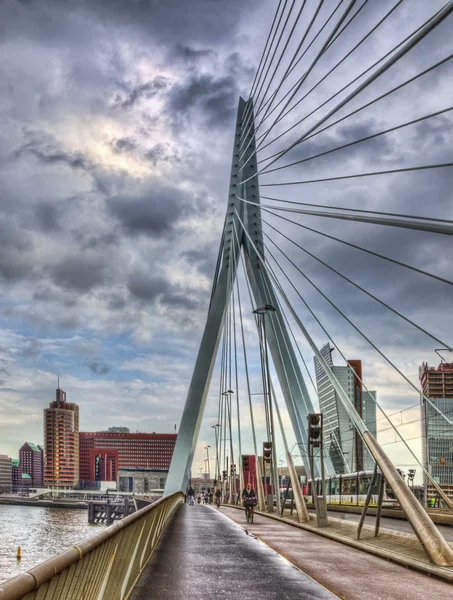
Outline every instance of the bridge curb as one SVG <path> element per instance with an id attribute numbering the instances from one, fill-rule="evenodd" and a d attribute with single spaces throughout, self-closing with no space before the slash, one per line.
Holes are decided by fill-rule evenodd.
<path id="1" fill-rule="evenodd" d="M 429 575 L 433 575 L 449 582 L 453 584 L 453 568 L 436 566 L 430 563 L 424 563 L 417 560 L 408 558 L 401 554 L 370 545 L 365 542 L 348 538 L 332 532 L 302 523 L 298 523 L 288 519 L 280 517 L 274 514 L 259 511 L 255 511 L 255 514 L 301 529 L 310 533 L 313 533 L 351 547 L 404 566 L 424 573 Z M 243 510 L 242 507 L 231 505 L 224 505 L 225 507 Z M 260 536 L 254 532 L 254 535 L 260 539 Z"/>

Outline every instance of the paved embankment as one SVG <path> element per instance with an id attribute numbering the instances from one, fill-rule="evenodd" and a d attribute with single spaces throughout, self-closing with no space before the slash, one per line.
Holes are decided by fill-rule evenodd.
<path id="1" fill-rule="evenodd" d="M 129 600 L 186 600 L 190 598 L 208 598 L 213 597 L 225 600 L 245 599 L 250 600 L 280 600 L 293 598 L 299 600 L 335 600 L 336 596 L 253 537 L 246 534 L 244 530 L 212 506 L 196 505 L 191 507 L 186 504 L 181 506 L 162 536 L 150 562 L 139 579 Z"/>
<path id="2" fill-rule="evenodd" d="M 235 508 L 221 507 L 222 512 L 256 536 L 305 572 L 344 599 L 351 600 L 430 600 L 453 597 L 453 585 L 445 581 L 414 571 L 384 559 L 323 537 L 318 534 L 295 527 L 281 521 L 256 514 L 253 525 L 246 524 L 244 512 Z"/>

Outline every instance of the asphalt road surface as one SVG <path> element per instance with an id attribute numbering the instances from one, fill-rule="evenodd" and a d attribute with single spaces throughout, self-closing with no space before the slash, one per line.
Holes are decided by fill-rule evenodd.
<path id="1" fill-rule="evenodd" d="M 278 552 L 303 571 L 332 591 L 340 598 L 347 600 L 441 600 L 453 598 L 453 585 L 447 582 L 404 567 L 373 555 L 325 538 L 321 536 L 266 517 L 256 515 L 253 525 L 246 525 L 244 512 L 238 509 L 222 507 L 220 510 Z M 286 599 L 286 595 L 282 595 L 281 600 Z M 296 595 L 294 600 L 300 597 Z"/>
<path id="2" fill-rule="evenodd" d="M 381 528 L 391 529 L 408 533 L 413 533 L 413 529 L 408 521 L 400 519 L 395 519 L 387 517 L 381 517 Z M 358 522 L 360 519 L 360 514 L 334 511 L 328 511 L 329 518 L 342 519 L 353 522 Z M 438 526 L 438 528 L 447 541 L 453 542 L 453 527 L 442 525 Z M 374 526 L 376 520 L 376 516 L 367 516 L 365 519 L 365 523 Z M 310 514 L 314 516 L 315 515 L 314 511 L 309 510 Z"/>
<path id="3" fill-rule="evenodd" d="M 212 506 L 197 505 L 191 506 L 184 504 L 179 509 L 162 536 L 152 557 L 137 583 L 129 600 L 187 600 L 191 598 L 217 598 L 223 600 L 245 599 L 250 600 L 334 600 L 338 597 L 265 545 Z"/>

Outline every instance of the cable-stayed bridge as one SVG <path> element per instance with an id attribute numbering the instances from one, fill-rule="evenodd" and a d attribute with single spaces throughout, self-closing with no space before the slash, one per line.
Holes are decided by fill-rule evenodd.
<path id="1" fill-rule="evenodd" d="M 211 507 L 182 507 L 209 391 L 216 386 L 215 477 L 222 490 L 224 504 L 237 505 L 237 496 L 245 485 L 243 457 L 254 457 L 259 515 L 276 510 L 271 517 L 260 516 L 252 532 L 266 531 L 266 519 L 277 519 L 278 536 L 324 535 L 326 556 L 338 553 L 338 541 L 353 547 L 365 563 L 364 549 L 382 558 L 374 566 L 386 579 L 384 558 L 453 581 L 453 550 L 376 437 L 376 416 L 369 420 L 348 393 L 317 342 L 321 334 L 346 362 L 352 339 L 357 340 L 357 353 L 372 352 L 386 368 L 384 376 L 401 380 L 417 403 L 420 397 L 450 426 L 449 412 L 442 412 L 387 349 L 348 299 L 377 304 L 384 327 L 390 317 L 395 337 L 422 340 L 427 352 L 436 349 L 443 357 L 453 350 L 447 325 L 441 334 L 423 316 L 423 290 L 429 288 L 433 296 L 446 297 L 453 283 L 447 269 L 442 268 L 453 226 L 444 192 L 448 188 L 453 160 L 445 148 L 451 132 L 451 73 L 453 52 L 441 34 L 453 25 L 453 3 L 428 3 L 410 30 L 394 30 L 411 6 L 409 1 L 374 3 L 367 0 L 279 0 L 248 98 L 239 98 L 225 214 L 207 318 L 188 393 L 163 499 L 2 586 L 0 600 L 76 598 L 180 598 L 195 586 L 197 593 L 232 593 L 242 590 L 253 598 L 294 597 L 308 598 L 371 597 L 335 584 L 335 561 L 328 566 L 334 575 L 324 588 L 300 574 L 293 575 Z M 314 504 L 320 517 L 326 478 L 335 474 L 335 455 L 347 474 L 351 461 L 332 421 L 337 418 L 331 411 L 323 414 L 324 425 L 332 434 L 321 444 L 313 443 L 310 416 L 318 413 L 317 388 L 307 363 L 314 355 L 320 375 L 335 393 L 340 409 L 349 419 L 356 464 L 364 468 L 366 455 L 376 466 L 361 504 L 369 503 L 377 476 L 388 488 L 410 525 L 412 534 L 380 533 L 361 522 L 358 533 L 331 520 L 323 525 L 309 510 L 299 485 L 292 485 L 296 510 L 292 518 L 281 504 L 277 471 L 277 453 L 284 456 L 292 483 L 298 481 L 290 442 L 295 439 L 307 476 L 322 479 Z M 447 516 L 453 502 L 431 474 L 358 373 L 360 387 L 420 471 L 438 493 Z M 388 290 L 404 281 L 420 301 L 419 310 L 403 310 Z M 414 260 L 417 243 L 439 253 L 439 270 Z M 435 596 L 445 584 L 418 574 L 420 589 Z M 298 553 L 310 537 L 291 542 L 292 561 L 297 564 Z M 233 580 L 235 569 L 244 569 L 251 581 L 244 587 Z M 240 523 L 245 516 L 237 507 L 220 510 Z M 269 461 L 260 462 L 261 442 L 268 443 Z M 273 539 L 268 532 L 268 542 L 286 556 L 288 551 Z M 374 273 L 385 286 L 377 290 L 372 281 Z M 250 349 L 251 327 L 255 326 L 255 349 Z M 203 583 L 194 574 L 201 563 Z M 260 402 L 253 398 L 259 380 Z M 266 587 L 266 573 L 273 573 Z"/>

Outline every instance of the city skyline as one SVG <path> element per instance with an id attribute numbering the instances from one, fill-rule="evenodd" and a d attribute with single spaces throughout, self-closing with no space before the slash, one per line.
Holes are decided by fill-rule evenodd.
<path id="1" fill-rule="evenodd" d="M 34 3 L 2 3 L 0 22 L 9 23 L 2 48 L 6 60 L 0 67 L 4 89 L 0 128 L 4 133 L 0 141 L 0 278 L 2 285 L 0 315 L 0 442 L 9 455 L 25 439 L 36 439 L 41 408 L 52 394 L 59 374 L 68 393 L 82 409 L 82 429 L 103 429 L 104 414 L 132 429 L 170 431 L 179 423 L 206 315 L 227 198 L 233 128 L 239 95 L 247 96 L 264 45 L 274 4 L 269 0 L 220 4 L 214 17 L 201 0 L 195 0 L 183 26 L 162 3 L 155 14 L 150 3 L 134 3 L 134 11 L 105 11 L 102 3 L 82 1 L 69 12 L 53 0 Z M 453 326 L 445 316 L 450 309 L 450 293 L 439 281 L 428 285 L 421 275 L 367 260 L 334 243 L 281 226 L 289 235 L 419 324 L 427 323 L 438 338 L 453 339 Z M 433 342 L 339 280 L 334 280 L 284 241 L 281 246 L 328 294 L 339 298 L 343 308 L 418 388 L 418 365 L 435 360 Z M 386 138 L 381 137 L 347 156 L 344 166 L 355 172 L 373 170 L 377 161 L 396 168 L 419 161 L 418 155 L 400 153 L 399 148 L 421 149 L 436 163 L 453 145 L 450 132 L 451 116 L 447 114 Z M 344 222 L 340 231 L 346 239 L 450 278 L 450 245 L 445 236 L 364 225 L 358 227 Z M 365 208 L 429 215 L 428 197 L 437 197 L 436 215 L 447 219 L 452 212 L 449 175 L 444 172 L 382 177 L 369 184 Z M 335 316 L 311 288 L 304 293 L 348 356 L 361 355 L 367 381 L 389 413 L 417 404 L 417 393 Z M 414 0 L 409 8 L 402 2 L 377 38 L 371 37 L 366 56 L 356 53 L 342 67 L 346 80 L 415 28 L 443 5 L 442 0 Z M 322 143 L 315 138 L 307 147 L 317 151 L 405 120 L 405 113 L 417 113 L 418 93 L 408 94 L 405 109 L 392 100 L 375 105 L 369 118 L 347 121 Z M 309 186 L 311 203 L 365 206 L 361 181 Z M 391 7 L 390 0 L 368 4 L 324 63 L 328 69 L 337 55 L 345 54 L 360 27 L 367 28 Z M 371 94 L 428 65 L 425 41 L 403 59 L 397 69 L 369 89 Z M 216 419 L 216 369 L 195 460 L 201 462 Z M 444 66 L 422 80 L 442 107 L 450 91 Z M 244 320 L 250 343 L 255 392 L 259 391 L 259 362 L 250 306 Z M 299 300 L 290 294 L 294 306 L 304 317 L 319 346 L 326 340 Z M 445 49 L 451 41 L 445 22 L 436 31 L 435 43 Z M 395 460 L 413 461 L 402 447 L 385 446 Z M 409 443 L 421 457 L 416 429 L 408 427 Z M 335 164 L 321 160 L 321 167 L 311 166 L 310 177 L 322 176 L 323 164 L 332 170 Z M 312 352 L 296 331 L 306 361 L 310 363 Z M 325 91 L 321 85 L 308 101 L 319 104 Z M 337 223 L 322 223 L 326 231 L 335 234 Z M 319 19 L 326 19 L 329 3 L 324 3 Z M 290 198 L 300 200 L 298 190 Z"/>

